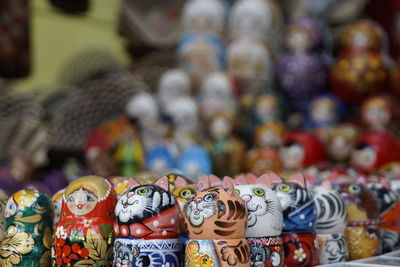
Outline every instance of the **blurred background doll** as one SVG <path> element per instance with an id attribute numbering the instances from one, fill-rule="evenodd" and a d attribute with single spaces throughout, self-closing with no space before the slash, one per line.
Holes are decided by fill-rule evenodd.
<path id="1" fill-rule="evenodd" d="M 347 164 L 349 162 L 354 145 L 357 137 L 359 133 L 358 129 L 352 124 L 338 124 L 330 129 L 328 134 L 327 145 L 327 151 L 331 161 L 338 163 L 342 163 Z"/>

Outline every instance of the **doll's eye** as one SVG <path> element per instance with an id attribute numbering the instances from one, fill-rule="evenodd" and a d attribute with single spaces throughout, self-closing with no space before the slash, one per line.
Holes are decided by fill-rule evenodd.
<path id="1" fill-rule="evenodd" d="M 146 195 L 147 194 L 149 190 L 146 188 L 141 188 L 137 190 L 137 193 L 140 195 Z"/>
<path id="2" fill-rule="evenodd" d="M 288 191 L 290 190 L 291 186 L 286 184 L 283 184 L 279 186 L 278 189 L 278 190 L 287 192 Z"/>
<path id="3" fill-rule="evenodd" d="M 205 196 L 204 199 L 205 201 L 209 202 L 213 200 L 214 198 L 215 197 L 211 194 L 209 194 Z"/>
<path id="4" fill-rule="evenodd" d="M 361 187 L 359 185 L 353 184 L 354 185 L 350 185 L 349 188 L 348 187 L 350 193 L 355 194 L 359 194 L 361 191 Z"/>
<path id="5" fill-rule="evenodd" d="M 189 189 L 185 189 L 181 191 L 179 195 L 183 198 L 186 199 L 190 198 L 193 192 L 191 192 L 193 191 Z"/>
<path id="6" fill-rule="evenodd" d="M 237 188 L 236 190 L 235 188 L 234 193 L 239 196 L 240 194 L 240 192 Z"/>
<path id="7" fill-rule="evenodd" d="M 336 184 L 332 185 L 332 187 L 335 191 L 339 191 L 340 190 L 340 186 Z"/>
<path id="8" fill-rule="evenodd" d="M 253 193 L 258 196 L 264 196 L 265 195 L 265 191 L 264 190 L 260 188 L 257 188 L 253 190 Z"/>
<path id="9" fill-rule="evenodd" d="M 94 201 L 94 198 L 92 196 L 88 195 L 86 195 L 86 197 L 85 201 L 90 202 Z"/>
<path id="10" fill-rule="evenodd" d="M 73 202 L 74 201 L 74 197 L 72 195 L 68 197 L 67 202 Z"/>
<path id="11" fill-rule="evenodd" d="M 207 257 L 203 257 L 202 260 L 203 263 L 207 263 L 208 260 Z"/>

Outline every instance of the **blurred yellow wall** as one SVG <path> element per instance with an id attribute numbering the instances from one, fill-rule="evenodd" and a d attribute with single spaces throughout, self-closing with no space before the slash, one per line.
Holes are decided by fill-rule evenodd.
<path id="1" fill-rule="evenodd" d="M 53 85 L 57 83 L 57 78 L 62 66 L 68 58 L 82 49 L 86 49 L 92 47 L 103 47 L 114 53 L 118 57 L 122 63 L 128 63 L 128 57 L 124 50 L 124 43 L 117 33 L 118 12 L 121 0 L 90 0 L 91 6 L 90 11 L 80 16 L 76 16 L 64 14 L 56 10 L 49 5 L 47 0 L 35 0 L 31 2 L 32 14 L 31 21 L 33 61 L 32 72 L 29 77 L 17 82 L 16 87 L 24 91 L 28 91 L 42 93 L 51 89 Z"/>

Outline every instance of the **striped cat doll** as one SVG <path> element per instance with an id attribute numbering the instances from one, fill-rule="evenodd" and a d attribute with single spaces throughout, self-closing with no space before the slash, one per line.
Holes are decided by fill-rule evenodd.
<path id="1" fill-rule="evenodd" d="M 232 266 L 241 267 L 250 267 L 250 252 L 245 237 L 247 220 L 246 207 L 244 203 L 240 197 L 234 194 L 234 189 L 232 183 L 224 184 L 219 187 L 207 187 L 200 183 L 197 191 L 193 198 L 186 203 L 183 214 L 184 218 L 185 227 L 187 227 L 190 239 L 187 244 L 185 256 L 185 267 L 211 266 L 228 267 Z"/>

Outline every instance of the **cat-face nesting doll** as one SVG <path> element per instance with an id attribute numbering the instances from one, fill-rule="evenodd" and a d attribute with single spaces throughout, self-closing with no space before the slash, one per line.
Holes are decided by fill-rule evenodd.
<path id="1" fill-rule="evenodd" d="M 280 201 L 283 211 L 283 231 L 282 235 L 285 257 L 285 266 L 311 266 L 318 265 L 319 259 L 318 252 L 316 246 L 316 236 L 314 232 L 316 225 L 316 208 L 311 193 L 304 176 L 300 173 L 293 176 L 289 181 L 285 182 L 278 176 L 273 173 L 269 173 L 270 181 L 277 196 Z"/>
<path id="2" fill-rule="evenodd" d="M 116 203 L 116 194 L 114 189 L 110 182 L 101 177 L 95 176 L 83 176 L 70 183 L 63 195 L 61 215 L 60 221 L 56 225 L 55 237 L 53 245 L 53 266 L 80 266 L 84 264 L 91 265 L 98 264 L 98 266 L 109 266 L 112 262 L 112 249 L 114 238 L 113 230 L 112 226 L 114 219 L 113 211 Z"/>
<path id="3" fill-rule="evenodd" d="M 283 246 L 281 237 L 283 221 L 282 209 L 278 198 L 275 193 L 270 187 L 271 185 L 267 174 L 257 177 L 251 174 L 242 175 L 233 179 L 229 177 L 224 177 L 224 182 L 230 181 L 235 184 L 235 194 L 239 195 L 246 204 L 248 218 L 246 238 L 250 248 L 251 260 L 251 266 L 284 266 L 284 261 Z"/>
<path id="4" fill-rule="evenodd" d="M 250 252 L 245 238 L 247 219 L 246 208 L 242 199 L 233 192 L 233 184 L 223 184 L 223 187 L 213 187 L 205 188 L 202 184 L 198 185 L 199 189 L 194 196 L 185 206 L 183 215 L 185 224 L 188 230 L 190 239 L 186 247 L 185 260 L 185 267 L 203 266 L 199 262 L 203 262 L 207 266 L 249 266 L 250 262 Z"/>
<path id="5" fill-rule="evenodd" d="M 5 210 L 6 206 L 6 205 L 8 198 L 7 194 L 2 190 L 0 188 L 0 235 L 1 235 L 3 231 L 4 221 L 5 220 L 4 215 Z"/>
<path id="6" fill-rule="evenodd" d="M 370 190 L 366 186 L 361 183 L 353 182 L 355 183 L 342 183 L 336 186 L 339 193 L 344 200 L 347 209 L 348 223 L 345 232 L 348 242 L 349 256 L 349 260 L 353 260 L 370 257 L 380 254 L 381 249 L 381 245 L 379 229 L 379 212 L 377 202 Z"/>
<path id="7" fill-rule="evenodd" d="M 179 266 L 180 259 L 182 252 L 181 244 L 178 238 L 180 221 L 179 214 L 179 206 L 174 196 L 169 191 L 168 177 L 162 177 L 153 185 L 141 185 L 138 183 L 134 186 L 120 198 L 115 208 L 116 222 L 114 225 L 114 231 L 117 237 L 114 247 L 114 265 L 119 266 L 152 266 L 159 267 L 168 265 L 173 266 Z"/>
<path id="8" fill-rule="evenodd" d="M 14 193 L 7 202 L 4 214 L 5 218 L 4 231 L 1 237 L 0 244 L 0 249 L 2 252 L 0 259 L 0 266 L 4 267 L 19 266 L 31 266 L 35 267 L 44 266 L 51 266 L 51 251 L 52 237 L 51 202 L 47 195 L 40 192 L 34 189 L 26 189 Z"/>
<path id="9" fill-rule="evenodd" d="M 312 187 L 312 191 L 317 213 L 317 220 L 316 231 L 319 248 L 320 264 L 326 264 L 344 261 L 346 261 L 348 254 L 347 242 L 344 233 L 347 223 L 347 214 L 344 201 L 332 186 L 330 182 L 326 180 L 321 185 Z"/>

